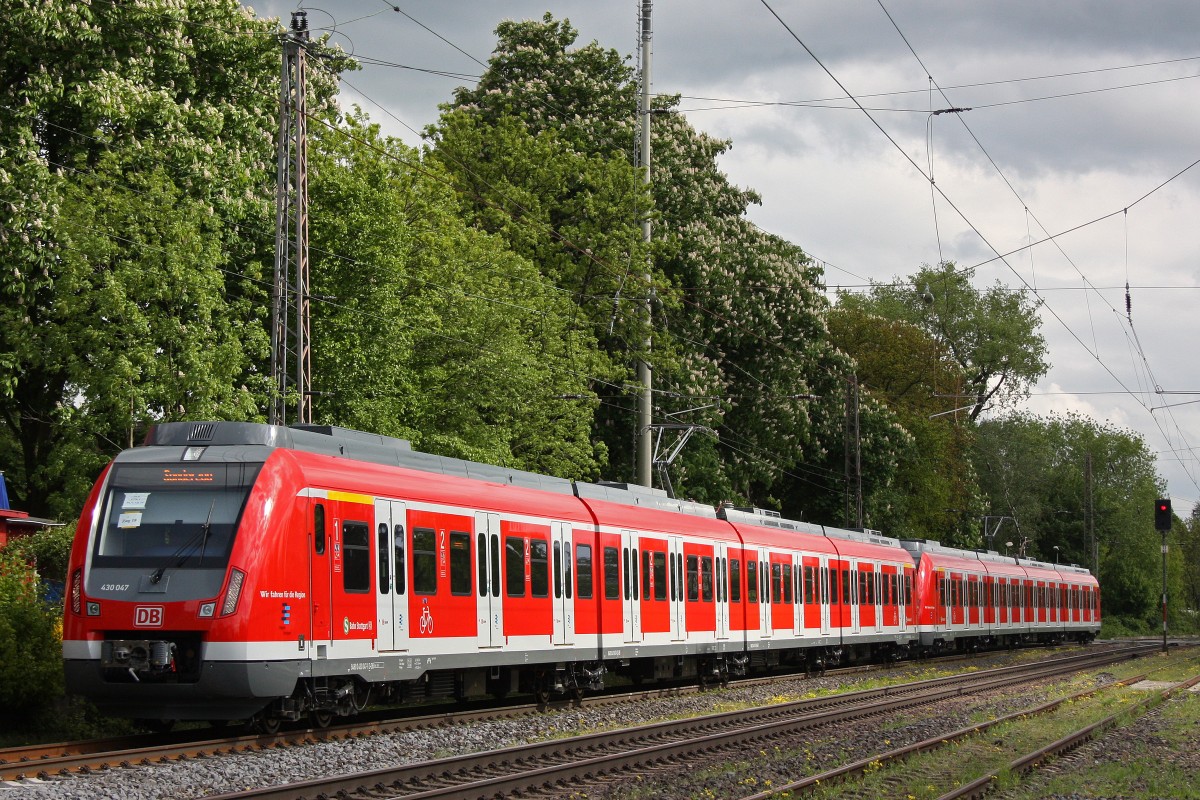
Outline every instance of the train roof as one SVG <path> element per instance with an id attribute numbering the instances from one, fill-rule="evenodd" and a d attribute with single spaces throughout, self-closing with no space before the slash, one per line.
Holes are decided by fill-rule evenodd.
<path id="1" fill-rule="evenodd" d="M 326 425 L 281 426 L 257 423 L 223 422 L 181 422 L 161 423 L 149 428 L 144 444 L 148 446 L 204 447 L 213 446 L 260 446 L 273 449 L 280 448 L 353 459 L 366 462 L 406 468 L 570 495 L 575 492 L 570 480 L 520 470 L 413 451 L 410 441 Z"/>
<path id="2" fill-rule="evenodd" d="M 1043 571 L 1062 575 L 1091 575 L 1090 571 L 1077 565 L 1052 564 L 1034 559 L 1003 555 L 991 550 L 969 550 L 947 546 L 932 540 L 902 540 L 901 545 L 918 559 L 924 553 L 943 559 L 947 558 L 983 562 L 986 571 L 993 572 L 1002 567 L 1005 574 L 1020 574 L 1035 578 Z"/>
<path id="3" fill-rule="evenodd" d="M 406 440 L 329 425 L 305 425 L 283 426 L 258 423 L 217 421 L 213 422 L 169 422 L 151 426 L 144 441 L 144 446 L 193 447 L 258 447 L 288 449 L 495 483 L 534 489 L 633 506 L 667 511 L 712 519 L 716 518 L 715 509 L 705 504 L 671 498 L 663 490 L 621 483 L 587 483 L 510 468 L 420 452 Z"/>
<path id="4" fill-rule="evenodd" d="M 855 551 L 857 555 L 882 558 L 895 558 L 900 548 L 900 541 L 869 529 L 843 529 L 786 519 L 777 512 L 765 509 L 724 506 L 717 513 L 719 517 L 728 521 L 736 527 L 751 526 L 782 532 L 789 532 L 816 537 L 827 542 L 833 553 L 851 554 L 838 546 L 838 541 L 865 546 Z"/>

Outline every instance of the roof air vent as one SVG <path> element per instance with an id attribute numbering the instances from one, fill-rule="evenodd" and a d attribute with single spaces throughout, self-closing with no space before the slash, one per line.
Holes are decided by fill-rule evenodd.
<path id="1" fill-rule="evenodd" d="M 215 431 L 215 423 L 207 422 L 209 423 L 199 423 L 192 428 L 188 436 L 188 441 L 211 441 Z"/>

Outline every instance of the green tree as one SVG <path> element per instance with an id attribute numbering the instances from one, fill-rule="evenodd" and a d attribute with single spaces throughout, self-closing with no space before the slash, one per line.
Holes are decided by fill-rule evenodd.
<path id="1" fill-rule="evenodd" d="M 980 503 L 977 480 L 970 457 L 973 429 L 956 414 L 946 414 L 947 397 L 952 405 L 961 393 L 962 371 L 942 345 L 918 327 L 908 322 L 886 319 L 844 302 L 829 313 L 830 334 L 835 345 L 855 359 L 856 373 L 862 387 L 883 402 L 909 436 L 895 443 L 899 450 L 895 480 L 869 495 L 868 503 L 876 509 L 872 516 L 888 534 L 905 538 L 931 538 L 947 544 L 980 547 Z"/>
<path id="2" fill-rule="evenodd" d="M 1040 302 L 1033 299 L 1026 290 L 1013 291 L 998 282 L 984 291 L 971 286 L 972 270 L 962 270 L 949 261 L 934 267 L 925 266 L 909 278 L 897 278 L 891 283 L 873 283 L 868 295 L 843 295 L 841 305 L 872 312 L 888 319 L 907 322 L 922 329 L 941 345 L 962 370 L 965 381 L 963 399 L 972 403 L 968 419 L 974 421 L 988 407 L 1009 408 L 1028 395 L 1029 387 L 1047 372 L 1046 347 L 1037 313 Z"/>
<path id="3" fill-rule="evenodd" d="M 0 462 L 5 463 L 16 503 L 40 515 L 70 515 L 108 455 L 133 441 L 148 421 L 194 417 L 253 418 L 260 408 L 267 352 L 264 277 L 270 274 L 274 134 L 278 99 L 279 49 L 275 22 L 257 20 L 234 0 L 125 3 L 7 2 L 0 4 L 0 100 L 6 123 L 0 127 L 0 263 L 6 271 L 0 294 Z M 317 97 L 329 97 L 332 81 L 318 73 L 312 80 Z"/>
<path id="4" fill-rule="evenodd" d="M 1153 455 L 1139 435 L 1074 414 L 1044 418 L 1019 414 L 980 423 L 976 434 L 975 463 L 990 513 L 1013 516 L 1019 526 L 1020 546 L 1025 554 L 1051 562 L 1076 563 L 1093 568 L 1093 544 L 1098 552 L 1105 613 L 1119 616 L 1139 626 L 1151 626 L 1160 613 L 1161 563 L 1159 535 L 1153 529 L 1152 503 L 1162 491 Z M 1085 487 L 1085 464 L 1089 453 L 1092 461 L 1092 486 L 1090 498 Z M 1178 586 L 1170 592 L 1178 597 Z"/>
<path id="5" fill-rule="evenodd" d="M 646 350 L 648 331 L 644 308 L 647 296 L 667 297 L 667 284 L 657 271 L 647 283 L 648 252 L 642 240 L 641 219 L 649 211 L 650 199 L 629 157 L 633 142 L 635 97 L 631 70 L 616 53 L 593 43 L 572 50 L 577 33 L 568 21 L 555 21 L 548 15 L 540 22 L 502 22 L 497 28 L 498 42 L 486 71 L 476 87 L 459 89 L 430 134 L 435 144 L 432 155 L 455 180 L 470 224 L 502 238 L 514 252 L 526 258 L 575 302 L 574 327 L 595 343 L 590 392 L 602 399 L 594 432 L 614 462 L 609 477 L 632 476 L 632 447 L 636 416 L 631 412 L 635 363 L 641 357 L 661 366 L 670 356 L 669 339 L 655 338 L 653 353 Z"/>
<path id="6" fill-rule="evenodd" d="M 729 143 L 697 133 L 676 110 L 678 99 L 657 99 L 653 127 L 653 262 L 647 263 L 640 225 L 649 208 L 635 163 L 636 75 L 622 57 L 594 43 L 575 48 L 576 30 L 547 14 L 541 21 L 501 23 L 496 50 L 478 86 L 458 90 L 433 133 L 436 157 L 445 163 L 470 205 L 472 224 L 502 236 L 577 300 L 580 323 L 593 331 L 612 368 L 595 376 L 595 392 L 607 396 L 597 415 L 597 434 L 609 447 L 612 477 L 632 478 L 636 415 L 630 386 L 635 360 L 648 357 L 655 374 L 655 420 L 694 424 L 708 432 L 692 438 L 671 473 L 679 493 L 710 501 L 750 497 L 800 515 L 820 504 L 839 505 L 845 482 L 825 464 L 834 445 L 841 454 L 845 387 L 851 362 L 828 343 L 819 272 L 799 247 L 760 231 L 743 218 L 756 193 L 732 186 L 716 165 Z M 884 446 L 873 477 L 886 484 L 896 451 Z M 646 352 L 646 297 L 653 296 L 652 350 Z M 885 421 L 877 420 L 882 444 L 904 433 Z M 867 417 L 878 409 L 868 402 Z"/>
<path id="7" fill-rule="evenodd" d="M 574 304 L 523 257 L 508 249 L 503 237 L 466 226 L 451 180 L 437 160 L 424 160 L 419 152 L 381 134 L 360 112 L 314 129 L 310 184 L 314 293 L 325 300 L 314 307 L 315 417 L 324 421 L 407 438 L 422 450 L 573 477 L 594 477 L 604 452 L 589 441 L 593 404 L 582 400 L 597 359 L 589 331 L 571 326 Z"/>

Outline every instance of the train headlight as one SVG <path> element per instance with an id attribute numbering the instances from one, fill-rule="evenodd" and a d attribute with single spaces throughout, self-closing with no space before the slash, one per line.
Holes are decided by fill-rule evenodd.
<path id="1" fill-rule="evenodd" d="M 204 618 L 212 617 L 215 612 L 216 602 L 207 602 L 200 605 L 198 616 Z"/>
<path id="2" fill-rule="evenodd" d="M 101 612 L 100 603 L 93 601 L 89 601 L 87 604 L 87 616 L 96 617 L 100 616 Z"/>
<path id="3" fill-rule="evenodd" d="M 221 612 L 222 616 L 230 615 L 236 611 L 245 576 L 244 572 L 235 568 L 232 569 L 228 587 L 225 594 Z"/>

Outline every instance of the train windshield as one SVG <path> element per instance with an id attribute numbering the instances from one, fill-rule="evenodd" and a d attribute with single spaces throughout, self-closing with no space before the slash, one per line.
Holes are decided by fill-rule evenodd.
<path id="1" fill-rule="evenodd" d="M 95 566 L 157 567 L 161 569 L 222 568 L 228 560 L 238 523 L 261 463 L 199 463 L 186 466 L 159 464 L 115 465 L 109 481 L 93 557 Z"/>

